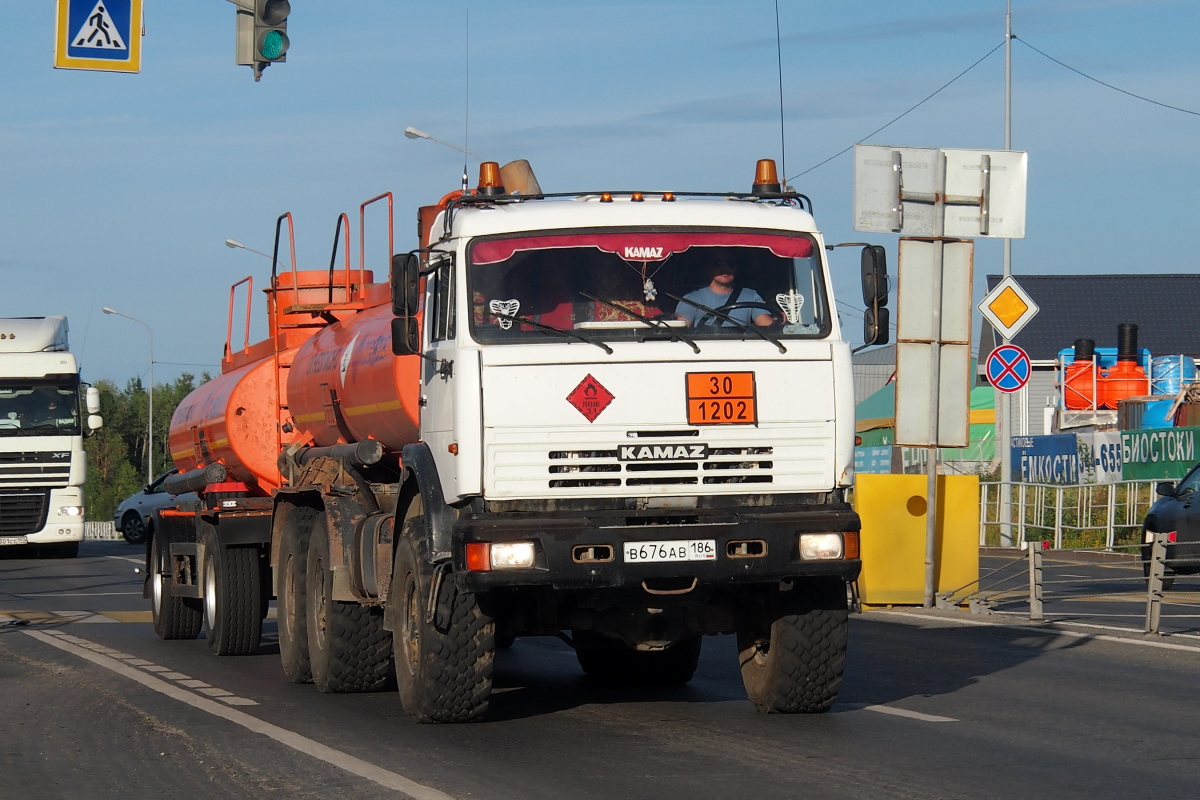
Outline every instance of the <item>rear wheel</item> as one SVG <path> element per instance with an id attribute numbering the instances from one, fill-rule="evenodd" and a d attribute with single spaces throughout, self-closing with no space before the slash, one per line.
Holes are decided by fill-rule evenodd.
<path id="1" fill-rule="evenodd" d="M 747 694 L 758 710 L 767 713 L 818 713 L 828 711 L 835 702 L 840 688 L 845 661 L 848 629 L 848 611 L 845 583 L 839 578 L 794 580 L 794 587 L 788 592 L 772 592 L 755 613 L 748 614 L 739 626 L 737 635 L 740 667 Z"/>
<path id="2" fill-rule="evenodd" d="M 184 639 L 195 639 L 201 628 L 203 615 L 200 601 L 190 598 L 171 597 L 171 574 L 158 574 L 158 566 L 160 562 L 160 540 L 156 536 L 151 543 L 151 556 L 149 560 L 149 570 L 153 626 L 156 634 L 163 640 Z"/>
<path id="3" fill-rule="evenodd" d="M 282 666 L 286 675 L 291 682 L 299 684 L 313 682 L 312 669 L 310 660 L 306 610 L 307 604 L 306 579 L 311 521 L 316 513 L 313 509 L 296 509 L 292 513 L 288 526 L 283 533 L 279 558 L 279 581 L 277 606 L 279 646 Z"/>
<path id="4" fill-rule="evenodd" d="M 124 516 L 122 520 L 122 534 L 125 541 L 131 544 L 142 544 L 146 542 L 147 536 L 147 528 L 145 523 L 138 512 L 134 511 L 129 511 Z"/>
<path id="5" fill-rule="evenodd" d="M 375 691 L 381 689 L 387 682 L 391 653 L 391 635 L 383 626 L 382 609 L 333 599 L 333 573 L 328 563 L 329 545 L 324 515 L 318 512 L 313 519 L 308 550 L 304 592 L 306 596 L 305 616 L 312 681 L 321 692 L 340 693 Z"/>
<path id="6" fill-rule="evenodd" d="M 434 571 L 426 557 L 423 516 L 407 519 L 399 542 L 389 597 L 399 604 L 395 616 L 394 647 L 398 688 L 405 711 L 417 721 L 427 723 L 467 722 L 480 719 L 487 711 L 490 699 L 495 651 L 495 623 L 480 607 L 474 594 L 458 591 L 452 573 L 445 573 L 439 591 L 438 606 L 449 611 L 446 618 L 426 622 L 426 612 Z"/>
<path id="7" fill-rule="evenodd" d="M 639 651 L 623 642 L 587 631 L 579 631 L 573 635 L 577 658 L 581 667 L 587 675 L 601 682 L 613 684 L 644 684 L 664 686 L 683 685 L 690 681 L 697 667 L 701 652 L 702 636 L 689 637 L 663 650 Z"/>
<path id="8" fill-rule="evenodd" d="M 211 651 L 219 656 L 252 654 L 258 649 L 262 626 L 262 591 L 258 548 L 253 546 L 222 547 L 214 533 L 206 532 L 202 538 L 204 593 L 203 603 L 204 631 Z"/>

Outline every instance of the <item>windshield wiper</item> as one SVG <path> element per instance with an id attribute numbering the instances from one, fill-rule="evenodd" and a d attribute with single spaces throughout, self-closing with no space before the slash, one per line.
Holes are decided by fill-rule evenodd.
<path id="1" fill-rule="evenodd" d="M 521 316 L 502 314 L 490 311 L 491 315 L 501 319 L 506 319 L 529 325 L 536 328 L 553 332 L 591 344 L 602 349 L 608 354 L 613 354 L 613 350 L 608 345 L 577 333 L 541 323 Z"/>
<path id="2" fill-rule="evenodd" d="M 689 345 L 697 355 L 701 352 L 699 346 L 692 340 L 677 332 L 663 321 L 654 319 L 618 304 L 580 291 L 580 295 L 593 301 L 598 302 L 628 315 L 654 328 L 668 332 L 672 340 L 679 341 Z"/>
<path id="3" fill-rule="evenodd" d="M 765 341 L 775 345 L 781 353 L 787 353 L 786 347 L 779 340 L 764 333 L 756 325 L 743 323 L 719 311 L 684 297 L 680 297 L 664 291 L 663 294 L 679 302 L 683 302 L 731 323 L 744 331 L 752 333 Z"/>

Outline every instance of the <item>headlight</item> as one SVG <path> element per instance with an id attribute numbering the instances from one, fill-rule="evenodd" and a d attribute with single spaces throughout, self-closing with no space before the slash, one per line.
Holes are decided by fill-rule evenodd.
<path id="1" fill-rule="evenodd" d="M 58 509 L 59 515 L 72 517 L 81 516 L 83 512 L 83 506 L 63 506 Z"/>
<path id="2" fill-rule="evenodd" d="M 817 533 L 815 534 L 801 534 L 799 541 L 800 557 L 805 560 L 830 560 L 843 558 L 843 542 L 841 533 Z"/>
<path id="3" fill-rule="evenodd" d="M 490 561 L 492 569 L 526 569 L 534 567 L 536 551 L 533 542 L 517 542 L 513 543 L 492 543 Z"/>
<path id="4" fill-rule="evenodd" d="M 473 571 L 482 571 L 512 569 L 528 569 L 535 566 L 536 548 L 534 542 L 488 543 L 484 541 L 466 544 L 466 561 L 467 569 Z"/>

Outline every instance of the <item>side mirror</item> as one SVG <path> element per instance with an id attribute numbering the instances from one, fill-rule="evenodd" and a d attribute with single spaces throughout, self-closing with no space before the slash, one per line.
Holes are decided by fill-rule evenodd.
<path id="1" fill-rule="evenodd" d="M 90 431 L 94 431 L 103 427 L 103 419 L 100 415 L 92 413 L 87 417 L 87 426 Z M 89 402 L 89 410 L 91 405 Z"/>
<path id="2" fill-rule="evenodd" d="M 421 351 L 421 344 L 418 324 L 416 318 L 411 316 L 398 316 L 393 318 L 391 322 L 392 348 L 393 354 L 398 356 L 407 355 L 419 355 Z"/>
<path id="3" fill-rule="evenodd" d="M 101 407 L 100 402 L 100 394 L 97 388 L 90 386 L 86 388 L 85 397 L 85 401 L 87 412 L 94 415 L 99 413 Z M 100 427 L 100 424 L 95 427 Z"/>
<path id="4" fill-rule="evenodd" d="M 1170 497 L 1176 496 L 1176 488 L 1174 482 L 1161 482 L 1156 485 L 1156 493 L 1161 496 Z"/>
<path id="5" fill-rule="evenodd" d="M 869 309 L 876 306 L 881 307 L 886 306 L 888 301 L 889 283 L 886 262 L 886 252 L 883 246 L 869 245 L 863 248 L 861 255 L 861 275 L 863 303 Z"/>
<path id="6" fill-rule="evenodd" d="M 414 317 L 418 311 L 420 282 L 420 260 L 415 253 L 393 255 L 391 265 L 391 282 L 393 313 L 398 317 Z"/>
<path id="7" fill-rule="evenodd" d="M 890 341 L 890 316 L 889 309 L 882 307 L 868 307 L 865 312 L 864 319 L 864 346 L 884 345 Z"/>

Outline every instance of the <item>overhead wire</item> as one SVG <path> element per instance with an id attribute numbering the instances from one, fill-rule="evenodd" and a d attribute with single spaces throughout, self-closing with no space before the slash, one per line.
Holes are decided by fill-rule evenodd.
<path id="1" fill-rule="evenodd" d="M 1068 70 L 1105 87 L 1142 101 L 1165 108 L 1200 117 L 1200 112 L 1160 102 L 1121 88 L 1101 80 L 1065 63 L 1013 34 L 1012 38 L 1037 53 Z"/>
<path id="2" fill-rule="evenodd" d="M 787 178 L 786 182 L 790 182 L 826 164 L 853 149 L 854 145 L 862 143 L 873 136 L 889 127 L 915 110 L 971 71 L 995 52 L 1004 46 L 1003 41 L 973 63 L 937 89 L 908 109 L 885 124 L 833 155 L 794 176 Z"/>

